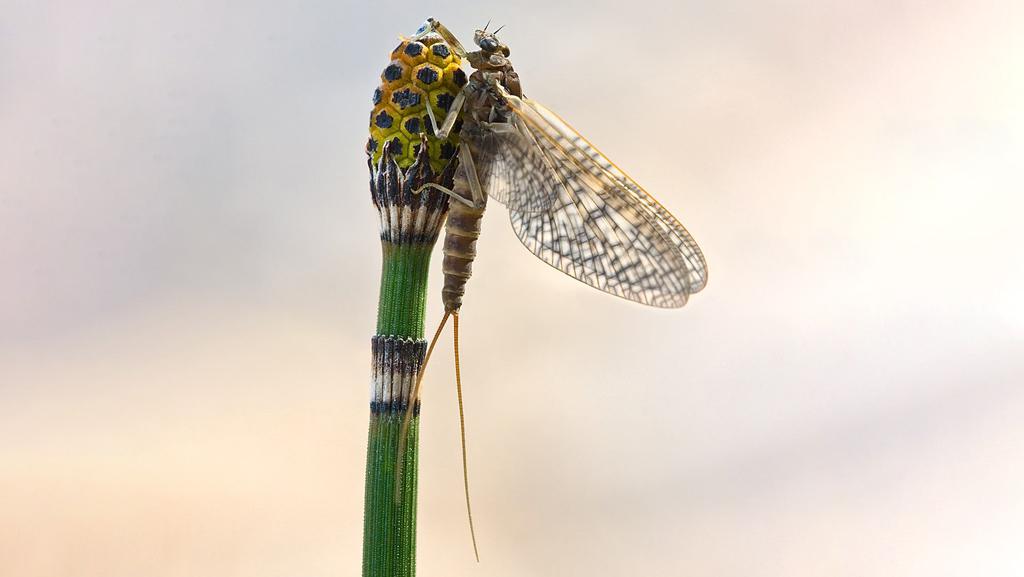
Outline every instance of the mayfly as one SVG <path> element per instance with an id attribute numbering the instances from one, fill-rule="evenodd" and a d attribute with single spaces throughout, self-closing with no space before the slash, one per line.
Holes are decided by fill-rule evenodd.
<path id="1" fill-rule="evenodd" d="M 457 155 L 459 162 L 452 189 L 441 189 L 452 198 L 445 226 L 442 296 L 445 312 L 429 346 L 402 423 L 398 463 L 402 463 L 408 425 L 419 394 L 425 367 L 448 318 L 453 318 L 456 382 L 459 405 L 464 484 L 471 535 L 474 527 L 470 510 L 458 339 L 459 313 L 475 255 L 480 223 L 489 198 L 507 206 L 513 230 L 523 244 L 540 259 L 576 279 L 605 292 L 646 305 L 668 308 L 680 307 L 707 283 L 707 267 L 701 250 L 685 228 L 672 214 L 555 113 L 523 94 L 519 77 L 509 60 L 510 49 L 486 28 L 474 32 L 476 50 L 469 53 L 441 22 L 430 18 L 412 39 L 436 32 L 475 70 L 440 124 L 431 107 L 426 108 L 435 134 L 442 139 L 452 131 L 458 118 L 463 118 Z"/>

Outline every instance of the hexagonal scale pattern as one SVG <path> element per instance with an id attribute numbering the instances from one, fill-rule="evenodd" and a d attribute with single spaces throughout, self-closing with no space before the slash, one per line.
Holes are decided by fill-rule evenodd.
<path id="1" fill-rule="evenodd" d="M 375 166 L 385 148 L 390 148 L 400 168 L 407 168 L 414 162 L 416 153 L 424 138 L 427 142 L 431 166 L 434 173 L 441 172 L 453 156 L 458 144 L 458 130 L 453 131 L 449 138 L 442 141 L 433 137 L 425 107 L 429 100 L 439 124 L 443 121 L 445 112 L 466 81 L 460 59 L 448 45 L 436 38 L 427 37 L 419 41 L 404 40 L 391 53 L 392 61 L 382 70 L 380 87 L 373 94 L 373 110 L 370 116 L 370 137 L 366 148 Z"/>

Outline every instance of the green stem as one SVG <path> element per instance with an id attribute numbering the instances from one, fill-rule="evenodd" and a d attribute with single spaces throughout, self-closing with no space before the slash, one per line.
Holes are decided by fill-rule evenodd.
<path id="1" fill-rule="evenodd" d="M 401 172 L 387 151 L 371 174 L 371 194 L 381 218 L 382 266 L 376 336 L 372 340 L 372 385 L 366 467 L 364 522 L 363 577 L 414 577 L 415 569 L 419 404 L 417 400 L 403 443 L 399 438 L 415 381 L 421 370 L 427 345 L 423 337 L 430 258 L 447 211 L 448 199 L 443 193 L 430 189 L 413 194 L 428 181 L 451 188 L 455 167 L 452 162 L 441 174 L 434 175 L 429 168 L 428 147 L 423 146 L 416 163 Z M 400 444 L 405 446 L 401 467 L 398 462 Z M 401 471 L 401 478 L 396 479 L 396 471 Z"/>
<path id="2" fill-rule="evenodd" d="M 368 446 L 365 503 L 363 576 L 413 576 L 415 572 L 416 520 L 418 460 L 418 416 L 413 419 L 408 431 L 402 479 L 398 486 L 400 498 L 396 498 L 395 484 L 396 452 L 402 417 L 401 412 L 389 412 L 371 415 Z"/>
<path id="3" fill-rule="evenodd" d="M 377 325 L 377 335 L 422 339 L 424 334 L 424 319 L 427 281 L 432 244 L 419 243 L 401 244 L 383 242 L 383 262 Z"/>
<path id="4" fill-rule="evenodd" d="M 415 573 L 416 518 L 418 459 L 418 410 L 410 424 L 407 434 L 402 477 L 397 484 L 395 479 L 400 430 L 407 400 L 403 398 L 384 403 L 375 402 L 371 409 L 366 468 L 363 568 L 363 577 L 412 577 Z M 389 353 L 375 353 L 373 362 L 391 366 L 391 382 L 411 382 L 413 376 L 418 373 L 423 353 L 424 315 L 429 264 L 433 243 L 396 244 L 386 241 L 383 245 L 383 260 L 377 333 L 375 348 L 394 347 Z"/>

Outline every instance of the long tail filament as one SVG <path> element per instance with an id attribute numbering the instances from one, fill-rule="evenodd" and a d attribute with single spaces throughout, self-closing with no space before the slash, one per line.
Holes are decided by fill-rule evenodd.
<path id="1" fill-rule="evenodd" d="M 400 428 L 399 440 L 395 470 L 395 483 L 394 500 L 396 504 L 401 503 L 402 478 L 405 455 L 407 448 L 407 436 L 415 406 L 418 400 L 421 387 L 426 368 L 438 339 L 451 313 L 450 311 L 443 316 L 427 350 L 423 363 L 420 368 L 414 388 L 410 395 Z"/>
<path id="2" fill-rule="evenodd" d="M 467 514 L 476 561 L 479 563 L 479 556 L 471 508 L 469 489 L 467 457 L 465 422 L 459 356 L 458 332 L 459 318 L 458 312 L 453 312 L 453 319 L 454 349 L 455 370 L 459 410 L 461 445 L 465 497 L 466 501 Z"/>
<path id="3" fill-rule="evenodd" d="M 469 490 L 465 421 L 461 379 L 459 348 L 459 314 L 455 311 L 446 311 L 429 345 L 415 384 L 410 396 L 400 429 L 395 472 L 395 490 L 394 497 L 395 503 L 400 503 L 405 454 L 407 450 L 407 436 L 415 405 L 418 400 L 426 368 L 439 337 L 449 317 L 453 317 L 454 353 L 456 383 L 459 412 L 463 477 L 467 514 L 475 558 L 479 563 L 479 555 L 472 514 Z"/>

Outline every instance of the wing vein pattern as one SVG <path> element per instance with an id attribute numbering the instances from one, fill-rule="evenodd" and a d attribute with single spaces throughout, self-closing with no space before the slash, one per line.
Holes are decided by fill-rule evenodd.
<path id="1" fill-rule="evenodd" d="M 599 290 L 647 305 L 671 308 L 684 306 L 689 295 L 699 291 L 706 285 L 707 269 L 704 256 L 693 238 L 673 215 L 556 114 L 533 100 L 508 95 L 513 131 L 482 137 L 472 148 L 483 150 L 483 183 L 488 195 L 508 206 L 512 227 L 523 244 L 544 262 Z"/>

